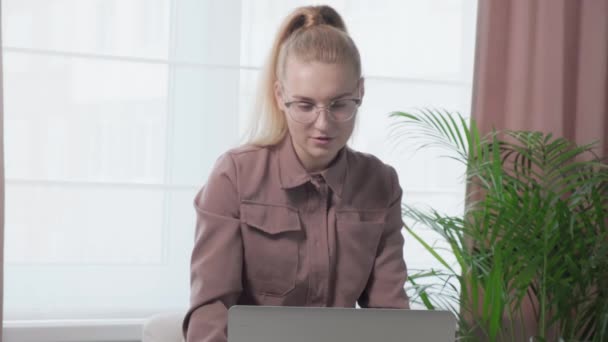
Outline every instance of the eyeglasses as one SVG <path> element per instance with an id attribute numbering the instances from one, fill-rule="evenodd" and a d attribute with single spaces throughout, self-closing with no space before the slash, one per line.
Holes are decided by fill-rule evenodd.
<path id="1" fill-rule="evenodd" d="M 300 100 L 285 102 L 284 105 L 288 108 L 288 113 L 294 121 L 305 124 L 308 124 L 316 121 L 322 110 L 327 111 L 329 118 L 336 122 L 345 122 L 351 120 L 355 115 L 361 103 L 361 99 L 355 98 L 345 98 L 332 101 L 328 106 L 320 106 L 308 101 Z"/>

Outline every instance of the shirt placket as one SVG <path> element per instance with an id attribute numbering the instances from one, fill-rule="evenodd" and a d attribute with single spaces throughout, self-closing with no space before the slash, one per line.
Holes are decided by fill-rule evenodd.
<path id="1" fill-rule="evenodd" d="M 328 211 L 328 187 L 322 176 L 315 176 L 312 181 L 317 191 L 317 195 L 313 200 L 314 204 L 312 207 L 315 224 L 315 228 L 312 231 L 311 241 L 312 245 L 311 261 L 311 279 L 309 293 L 309 300 L 312 305 L 319 306 L 327 306 L 328 300 L 329 276 L 329 261 L 327 232 L 328 228 L 328 221 L 327 217 Z"/>

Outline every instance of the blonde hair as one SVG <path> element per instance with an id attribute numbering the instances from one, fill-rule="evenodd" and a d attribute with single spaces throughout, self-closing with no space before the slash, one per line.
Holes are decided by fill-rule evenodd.
<path id="1" fill-rule="evenodd" d="M 328 6 L 308 6 L 295 9 L 284 21 L 277 34 L 260 79 L 256 101 L 247 137 L 246 142 L 253 145 L 264 146 L 273 145 L 281 141 L 287 132 L 287 125 L 284 114 L 276 102 L 274 92 L 275 82 L 283 77 L 286 62 L 289 57 L 293 56 L 304 62 L 320 62 L 332 64 L 351 64 L 358 76 L 361 77 L 361 65 L 359 51 L 347 32 L 345 25 L 340 15 L 332 8 Z"/>

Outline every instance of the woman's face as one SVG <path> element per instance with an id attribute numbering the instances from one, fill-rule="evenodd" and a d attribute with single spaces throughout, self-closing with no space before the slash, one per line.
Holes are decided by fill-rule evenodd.
<path id="1" fill-rule="evenodd" d="M 326 168 L 345 145 L 353 132 L 355 117 L 347 121 L 337 122 L 331 118 L 326 108 L 334 101 L 342 99 L 362 99 L 364 90 L 362 78 L 354 72 L 353 67 L 347 64 L 329 64 L 318 62 L 302 62 L 295 58 L 290 58 L 286 61 L 284 79 L 279 81 L 275 85 L 275 96 L 279 106 L 285 114 L 288 128 L 297 155 L 305 168 L 310 172 L 320 171 Z M 287 107 L 284 103 L 294 101 L 303 101 L 302 105 L 312 104 L 324 109 L 315 108 L 311 112 L 312 117 L 318 114 L 315 120 L 309 123 L 294 120 L 295 103 Z"/>

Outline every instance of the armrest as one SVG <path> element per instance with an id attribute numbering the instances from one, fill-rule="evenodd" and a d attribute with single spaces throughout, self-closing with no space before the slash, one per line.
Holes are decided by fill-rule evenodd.
<path id="1" fill-rule="evenodd" d="M 142 342 L 183 342 L 182 331 L 182 323 L 185 313 L 174 312 L 176 313 L 165 313 L 152 316 L 144 323 L 142 331 Z"/>

